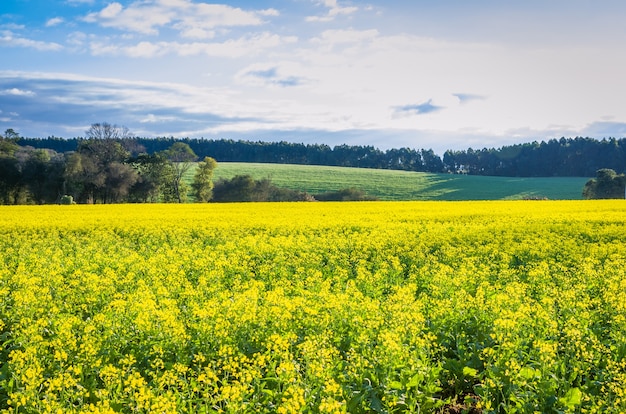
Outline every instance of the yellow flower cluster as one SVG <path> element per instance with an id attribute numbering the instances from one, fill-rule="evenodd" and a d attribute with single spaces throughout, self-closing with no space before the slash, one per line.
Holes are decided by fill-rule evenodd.
<path id="1" fill-rule="evenodd" d="M 626 204 L 616 201 L 523 202 L 413 202 L 160 205 L 30 206 L 0 207 L 0 412 L 301 413 L 409 413 L 446 411 L 626 413 Z"/>

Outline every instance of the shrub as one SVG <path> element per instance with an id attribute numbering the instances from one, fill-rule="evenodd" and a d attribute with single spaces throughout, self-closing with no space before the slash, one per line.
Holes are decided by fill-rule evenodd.
<path id="1" fill-rule="evenodd" d="M 76 204 L 76 203 L 71 195 L 63 195 L 60 200 L 60 204 L 65 205 L 72 205 Z"/>
<path id="2" fill-rule="evenodd" d="M 376 197 L 367 195 L 363 190 L 357 189 L 352 187 L 343 189 L 337 191 L 321 193 L 314 196 L 316 200 L 321 201 L 375 201 L 379 199 Z"/>

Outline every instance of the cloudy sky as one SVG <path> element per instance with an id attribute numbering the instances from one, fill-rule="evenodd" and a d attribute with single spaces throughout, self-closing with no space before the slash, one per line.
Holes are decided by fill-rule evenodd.
<path id="1" fill-rule="evenodd" d="M 382 149 L 394 147 L 431 148 L 441 155 L 446 149 L 482 148 L 552 138 L 581 136 L 598 137 L 626 137 L 626 0 L 223 0 L 1 0 L 0 15 L 0 131 L 12 128 L 25 137 L 82 137 L 91 123 L 104 122 L 127 126 L 135 135 L 220 138 L 375 146 Z"/>

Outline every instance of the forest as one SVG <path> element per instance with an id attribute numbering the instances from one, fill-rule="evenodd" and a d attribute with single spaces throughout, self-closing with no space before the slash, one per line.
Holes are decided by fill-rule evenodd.
<path id="1" fill-rule="evenodd" d="M 7 130 L 0 140 L 0 204 L 93 203 L 150 202 L 185 202 L 190 189 L 183 177 L 198 158 L 188 145 L 182 142 L 176 142 L 166 149 L 149 155 L 129 137 L 126 129 L 106 124 L 92 124 L 86 134 L 86 138 L 79 141 L 73 150 L 58 152 L 54 149 L 18 145 L 14 130 Z M 212 195 L 212 171 L 216 165 L 215 160 L 206 156 L 199 164 L 192 184 L 194 197 L 200 201 L 208 201 Z"/>
<path id="2" fill-rule="evenodd" d="M 140 149 L 150 155 L 167 149 L 177 142 L 184 142 L 201 158 L 209 156 L 220 162 L 249 162 L 320 165 L 387 169 L 439 173 L 444 172 L 485 176 L 538 177 L 566 176 L 573 177 L 593 177 L 599 169 L 608 168 L 620 173 L 626 172 L 626 138 L 612 138 L 599 140 L 592 138 L 564 138 L 492 148 L 457 150 L 447 150 L 441 158 L 431 149 L 392 148 L 384 151 L 371 146 L 338 145 L 333 147 L 323 144 L 309 144 L 286 142 L 271 142 L 223 139 L 173 138 L 142 138 L 129 136 L 121 139 L 126 147 Z M 61 153 L 77 150 L 84 138 L 28 138 L 18 137 L 15 144 L 41 149 L 45 148 Z"/>

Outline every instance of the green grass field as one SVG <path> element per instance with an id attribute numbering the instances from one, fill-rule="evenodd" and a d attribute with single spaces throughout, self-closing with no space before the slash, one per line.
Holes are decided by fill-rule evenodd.
<path id="1" fill-rule="evenodd" d="M 250 175 L 256 179 L 268 178 L 277 186 L 306 192 L 313 194 L 353 187 L 363 190 L 369 195 L 375 196 L 383 200 L 489 200 L 522 199 L 526 197 L 538 197 L 552 199 L 581 199 L 583 186 L 590 178 L 578 177 L 527 178 L 473 176 L 355 168 L 302 165 L 245 163 L 223 163 L 218 164 L 215 174 L 215 180 L 222 178 L 231 178 L 236 175 Z M 190 181 L 193 174 L 193 169 L 188 175 Z"/>

